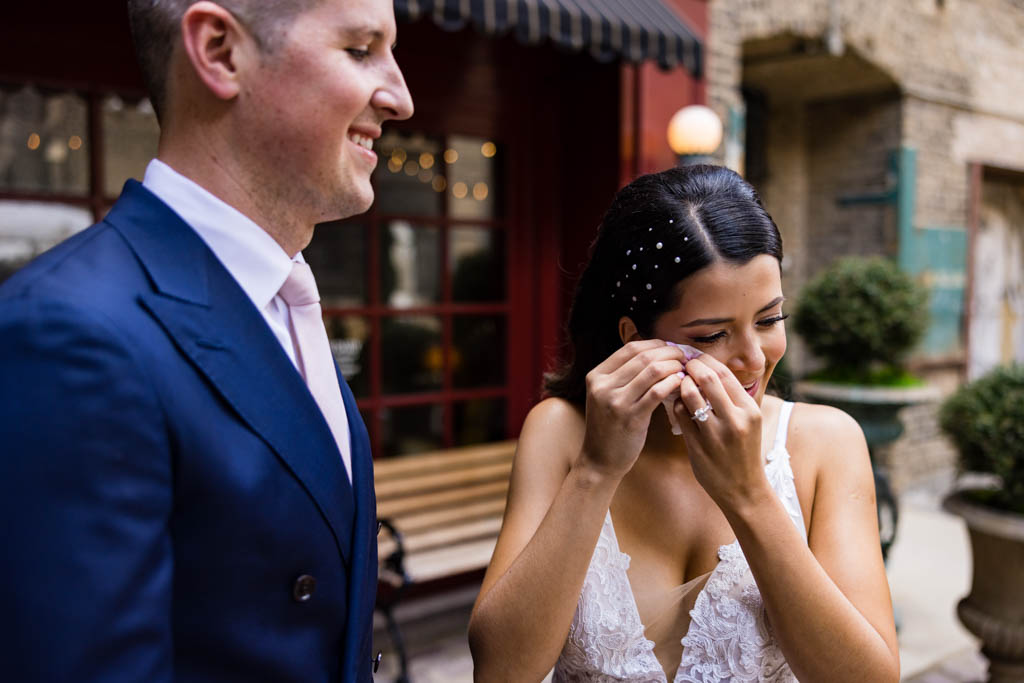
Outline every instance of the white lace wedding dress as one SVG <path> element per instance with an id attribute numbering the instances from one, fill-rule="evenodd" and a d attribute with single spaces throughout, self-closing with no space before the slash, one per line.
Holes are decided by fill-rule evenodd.
<path id="1" fill-rule="evenodd" d="M 684 650 L 673 683 L 693 683 L 765 681 L 787 683 L 796 680 L 773 637 L 758 588 L 737 541 L 719 548 L 719 561 L 696 598 L 687 631 L 681 641 Z M 620 551 L 609 512 L 606 518 L 588 569 L 569 634 L 554 671 L 553 683 L 667 683 L 665 673 L 654 652 L 655 642 L 647 639 L 627 573 L 631 557 Z M 780 412 L 776 436 L 764 467 L 771 485 L 806 541 L 806 531 L 785 443 L 788 424 L 793 404 L 786 402 Z"/>

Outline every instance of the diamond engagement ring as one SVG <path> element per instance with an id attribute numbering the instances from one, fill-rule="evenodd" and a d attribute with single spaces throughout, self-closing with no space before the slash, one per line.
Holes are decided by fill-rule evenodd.
<path id="1" fill-rule="evenodd" d="M 710 403 L 706 403 L 703 407 L 697 410 L 691 417 L 691 419 L 702 423 L 708 420 L 709 413 L 713 412 L 713 408 Z"/>

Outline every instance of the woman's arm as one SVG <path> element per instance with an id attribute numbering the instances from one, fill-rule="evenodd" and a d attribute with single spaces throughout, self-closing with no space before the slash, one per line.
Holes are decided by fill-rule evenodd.
<path id="1" fill-rule="evenodd" d="M 833 683 L 869 681 L 896 682 L 899 678 L 899 658 L 890 596 L 880 549 L 871 466 L 862 432 L 856 422 L 843 412 L 824 406 L 800 405 L 789 444 L 792 452 L 814 453 L 818 464 L 808 546 L 769 485 L 760 465 L 760 416 L 752 417 L 751 401 L 729 370 L 706 356 L 686 366 L 694 382 L 715 408 L 714 418 L 700 425 L 684 419 L 687 443 L 698 478 L 719 505 L 736 534 L 762 596 L 775 637 L 797 679 L 803 682 L 826 681 Z M 691 412 L 704 402 L 699 395 L 685 396 L 693 387 L 684 387 L 684 401 Z M 757 449 L 748 446 L 756 440 Z"/>
<path id="2" fill-rule="evenodd" d="M 469 638 L 477 681 L 541 681 L 554 664 L 567 637 L 586 573 L 609 505 L 621 478 L 631 468 L 644 444 L 651 413 L 666 397 L 678 390 L 682 352 L 661 342 L 649 341 L 628 343 L 588 375 L 587 419 L 578 409 L 559 399 L 545 400 L 531 411 L 520 434 L 503 526 L 470 621 Z"/>

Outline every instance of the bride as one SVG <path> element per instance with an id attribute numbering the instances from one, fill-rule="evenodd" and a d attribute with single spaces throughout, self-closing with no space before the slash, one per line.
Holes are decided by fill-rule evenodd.
<path id="1" fill-rule="evenodd" d="M 825 406 L 786 403 L 764 391 L 786 347 L 781 279 L 782 239 L 754 190 L 735 173 L 720 167 L 696 166 L 643 176 L 619 192 L 606 215 L 576 291 L 568 324 L 574 356 L 545 382 L 548 396 L 529 413 L 519 439 L 503 526 L 471 618 L 469 636 L 477 681 L 539 681 L 554 667 L 554 681 L 765 681 L 894 682 L 899 680 L 898 651 L 891 602 L 880 550 L 871 466 L 861 429 L 847 414 Z"/>

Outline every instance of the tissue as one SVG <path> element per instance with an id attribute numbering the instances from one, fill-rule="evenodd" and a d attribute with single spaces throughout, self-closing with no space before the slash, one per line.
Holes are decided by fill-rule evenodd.
<path id="1" fill-rule="evenodd" d="M 672 435 L 682 436 L 682 430 L 676 418 L 673 408 L 677 396 L 672 396 L 662 401 L 664 406 L 670 423 Z M 684 344 L 678 344 L 667 340 L 668 345 L 673 346 L 682 350 L 687 362 L 701 355 L 702 352 L 695 348 Z M 680 378 L 685 377 L 685 371 L 679 372 Z"/>

